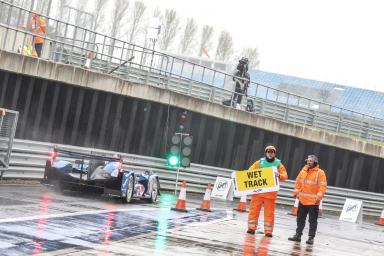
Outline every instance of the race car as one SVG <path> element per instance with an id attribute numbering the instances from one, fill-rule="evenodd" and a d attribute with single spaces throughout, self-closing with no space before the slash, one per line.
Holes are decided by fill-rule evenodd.
<path id="1" fill-rule="evenodd" d="M 51 152 L 50 160 L 47 160 L 43 178 L 41 184 L 52 188 L 56 191 L 62 192 L 65 190 L 88 191 L 109 196 L 121 198 L 123 203 L 130 203 L 133 198 L 144 199 L 152 203 L 156 202 L 160 193 L 160 186 L 159 177 L 151 171 L 147 170 L 137 174 L 132 170 L 122 168 L 123 161 L 121 157 L 109 157 L 65 150 L 56 147 Z"/>

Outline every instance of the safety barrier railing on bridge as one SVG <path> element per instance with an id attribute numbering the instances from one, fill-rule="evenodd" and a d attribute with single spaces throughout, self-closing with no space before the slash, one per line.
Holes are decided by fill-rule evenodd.
<path id="1" fill-rule="evenodd" d="M 50 17 L 44 16 L 48 23 L 42 57 L 54 61 L 82 67 L 86 67 L 87 59 L 90 63 L 88 68 L 107 73 L 115 69 L 114 74 L 126 80 L 164 88 L 212 102 L 222 104 L 223 100 L 232 99 L 233 91 L 224 89 L 229 84 L 233 84 L 234 76 L 221 71 L 206 67 L 169 55 L 114 38 L 71 24 Z M 323 129 L 338 133 L 380 142 L 384 142 L 384 120 L 382 119 L 341 108 L 256 83 L 250 82 L 255 89 L 255 94 L 246 97 L 254 102 L 254 113 L 260 115 L 290 123 Z M 32 45 L 33 34 L 25 29 L 31 15 L 31 11 L 0 0 L 0 9 L 7 14 L 0 17 L 0 49 L 17 52 L 20 45 L 22 55 L 24 46 Z"/>
<path id="2" fill-rule="evenodd" d="M 39 179 L 43 178 L 45 163 L 54 144 L 33 141 L 21 140 L 17 139 L 14 143 L 12 157 L 9 170 L 4 174 L 4 178 Z M 80 152 L 111 156 L 118 154 L 122 156 L 124 160 L 124 167 L 132 169 L 137 172 L 145 170 L 151 170 L 158 174 L 161 180 L 161 188 L 167 190 L 171 190 L 175 189 L 176 173 L 174 169 L 167 167 L 164 159 L 109 151 L 97 149 L 86 148 L 64 145 L 57 145 L 61 148 Z M 384 207 L 384 196 L 383 194 L 332 187 L 328 187 L 326 195 L 324 199 L 324 209 L 335 212 L 341 212 L 346 197 L 362 200 L 364 203 L 364 215 L 375 216 L 380 216 L 381 211 Z M 188 192 L 200 193 L 204 193 L 208 182 L 214 183 L 217 176 L 229 177 L 233 170 L 196 164 L 192 164 L 190 168 L 182 169 L 179 176 L 179 181 L 184 180 L 188 181 Z M 278 199 L 278 203 L 287 206 L 292 206 L 294 201 L 292 197 L 293 185 L 293 181 L 289 180 L 281 184 L 281 188 Z"/>

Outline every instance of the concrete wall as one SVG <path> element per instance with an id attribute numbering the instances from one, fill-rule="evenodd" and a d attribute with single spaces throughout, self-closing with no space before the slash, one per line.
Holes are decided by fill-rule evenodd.
<path id="1" fill-rule="evenodd" d="M 295 125 L 255 115 L 198 99 L 162 89 L 140 84 L 135 84 L 106 74 L 102 74 L 67 65 L 59 64 L 39 59 L 24 56 L 4 51 L 0 51 L 0 69 L 46 79 L 70 84 L 88 88 L 110 92 L 121 95 L 128 96 L 170 105 L 206 115 L 245 125 L 259 128 L 303 139 L 354 151 L 378 157 L 384 158 L 384 149 L 382 144 L 373 143 L 328 132 Z"/>
<path id="2" fill-rule="evenodd" d="M 232 169 L 244 169 L 262 155 L 265 144 L 272 143 L 278 147 L 278 156 L 287 168 L 289 177 L 293 180 L 302 166 L 306 155 L 313 153 L 319 156 L 321 168 L 326 170 L 329 185 L 375 192 L 384 192 L 384 160 L 381 146 L 327 133 L 272 120 L 172 92 L 140 84 L 134 84 L 107 75 L 95 73 L 64 65 L 60 65 L 23 56 L 0 52 L 0 106 L 19 111 L 20 115 L 16 134 L 16 138 L 87 147 L 91 147 L 135 154 L 159 157 L 165 157 L 170 139 L 175 130 L 178 116 L 185 108 L 189 111 L 185 130 L 194 137 L 192 149 L 192 162 Z"/>

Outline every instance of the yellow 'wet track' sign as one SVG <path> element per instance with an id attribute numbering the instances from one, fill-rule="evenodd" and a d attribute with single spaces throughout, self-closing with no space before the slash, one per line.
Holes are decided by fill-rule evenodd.
<path id="1" fill-rule="evenodd" d="M 236 194 L 255 194 L 275 191 L 279 191 L 279 185 L 278 178 L 274 175 L 277 171 L 275 167 L 270 167 L 266 168 L 262 168 L 258 169 L 237 171 L 232 174 L 233 179 L 234 178 Z"/>

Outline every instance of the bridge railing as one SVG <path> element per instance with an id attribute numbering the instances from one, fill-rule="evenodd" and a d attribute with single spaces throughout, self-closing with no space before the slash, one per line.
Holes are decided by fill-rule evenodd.
<path id="1" fill-rule="evenodd" d="M 40 16 L 45 18 L 47 25 L 47 29 L 41 57 L 53 61 L 87 68 L 101 72 L 113 74 L 130 81 L 143 83 L 172 90 L 177 92 L 220 104 L 225 100 L 230 100 L 233 96 L 233 90 L 223 89 L 233 87 L 235 77 L 230 74 L 206 67 L 166 54 L 101 34 L 78 26 L 45 16 Z M 308 98 L 296 95 L 260 84 L 251 82 L 251 87 L 255 87 L 254 94 L 243 98 L 242 108 L 246 109 L 247 99 L 253 100 L 254 106 L 253 113 L 290 123 L 318 128 L 365 139 L 384 142 L 384 120 L 378 118 L 328 104 Z M 2 14 L 0 18 L 0 49 L 27 55 L 31 55 L 30 49 L 33 45 L 33 35 L 28 28 L 28 24 L 31 18 L 32 11 L 20 7 L 3 0 L 0 0 L 0 8 Z"/>

